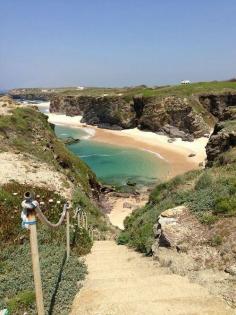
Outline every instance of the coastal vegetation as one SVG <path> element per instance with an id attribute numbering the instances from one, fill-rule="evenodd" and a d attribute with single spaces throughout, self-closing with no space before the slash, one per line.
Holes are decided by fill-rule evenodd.
<path id="1" fill-rule="evenodd" d="M 165 210 L 182 205 L 186 205 L 197 217 L 199 221 L 210 226 L 216 222 L 230 216 L 236 217 L 236 164 L 217 167 L 201 171 L 192 171 L 182 175 L 178 176 L 171 180 L 158 185 L 151 193 L 149 201 L 146 206 L 133 212 L 130 216 L 126 218 L 124 223 L 125 229 L 118 238 L 118 243 L 126 243 L 143 253 L 150 254 L 152 249 L 152 245 L 154 241 L 153 227 L 156 223 L 160 214 Z"/>
<path id="2" fill-rule="evenodd" d="M 38 223 L 38 235 L 44 297 L 46 311 L 50 310 L 51 314 L 68 314 L 73 299 L 78 289 L 79 282 L 84 279 L 86 272 L 86 265 L 77 257 L 88 253 L 92 246 L 92 240 L 87 230 L 77 227 L 77 222 L 74 217 L 74 209 L 78 206 L 82 207 L 87 214 L 89 227 L 94 230 L 94 238 L 103 238 L 114 232 L 107 219 L 101 212 L 99 208 L 99 195 L 100 187 L 94 174 L 85 163 L 68 151 L 63 142 L 57 139 L 53 125 L 49 124 L 46 117 L 34 108 L 19 107 L 15 106 L 0 116 L 0 153 L 3 164 L 14 173 L 14 167 L 18 168 L 15 177 L 6 172 L 9 178 L 2 172 L 0 180 L 0 214 L 3 219 L 0 224 L 0 309 L 7 307 L 11 314 L 21 314 L 25 312 L 29 314 L 35 314 L 36 310 L 29 242 L 29 235 L 28 230 L 22 228 L 20 216 L 23 197 L 26 191 L 33 191 L 41 209 L 50 221 L 57 222 L 62 210 L 63 204 L 69 199 L 72 205 L 70 210 L 71 216 L 71 258 L 64 264 L 66 239 L 65 234 L 65 224 L 55 230 L 48 229 L 43 224 Z M 8 100 L 4 97 L 4 109 L 8 104 Z M 60 283 L 56 291 L 58 281 Z"/>

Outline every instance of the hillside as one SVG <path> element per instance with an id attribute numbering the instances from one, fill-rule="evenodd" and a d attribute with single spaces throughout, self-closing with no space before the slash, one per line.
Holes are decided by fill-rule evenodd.
<path id="1" fill-rule="evenodd" d="M 236 267 L 236 250 L 235 246 L 236 234 L 236 153 L 236 123 L 232 116 L 226 116 L 233 119 L 219 121 L 216 125 L 206 148 L 208 158 L 206 170 L 192 171 L 172 179 L 157 186 L 153 191 L 146 206 L 133 212 L 124 222 L 125 230 L 119 235 L 118 244 L 127 244 L 148 255 L 153 255 L 160 265 L 169 268 L 171 272 L 189 276 L 192 280 L 204 285 L 214 294 L 223 296 L 231 306 L 236 307 L 235 285 Z"/>
<path id="2" fill-rule="evenodd" d="M 79 205 L 86 211 L 88 218 L 88 224 L 94 231 L 94 238 L 101 238 L 112 237 L 113 231 L 108 222 L 107 218 L 101 212 L 99 208 L 99 201 L 100 187 L 95 175 L 81 160 L 70 153 L 62 142 L 58 140 L 54 133 L 53 125 L 49 124 L 46 117 L 35 108 L 19 106 L 7 97 L 1 97 L 0 103 L 0 215 L 5 219 L 0 221 L 0 309 L 7 305 L 12 314 L 22 314 L 25 310 L 29 314 L 35 314 L 35 301 L 31 268 L 31 261 L 29 245 L 29 234 L 27 230 L 22 228 L 20 216 L 23 196 L 26 191 L 33 191 L 43 211 L 49 220 L 57 222 L 61 214 L 63 205 L 67 199 L 72 205 L 71 212 L 71 223 L 74 227 L 71 231 L 72 256 L 63 270 L 63 278 L 57 294 L 53 314 L 63 314 L 67 312 L 77 288 L 77 281 L 84 279 L 86 268 L 82 261 L 78 261 L 78 256 L 90 252 L 92 241 L 86 229 L 76 229 L 76 221 L 73 217 L 74 208 Z M 38 222 L 39 241 L 46 309 L 49 308 L 50 303 L 64 255 L 65 247 L 65 225 L 56 230 L 50 230 Z"/>

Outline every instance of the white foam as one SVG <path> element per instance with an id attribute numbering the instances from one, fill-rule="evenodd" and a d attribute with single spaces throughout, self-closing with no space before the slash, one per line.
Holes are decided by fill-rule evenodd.
<path id="1" fill-rule="evenodd" d="M 82 155 L 78 155 L 82 158 L 95 156 L 108 157 L 113 156 L 115 155 L 103 154 L 98 154 L 94 153 L 96 154 Z"/>
<path id="2" fill-rule="evenodd" d="M 160 159 L 167 161 L 162 155 L 156 152 L 146 149 L 142 149 L 142 151 L 148 152 L 155 155 Z"/>

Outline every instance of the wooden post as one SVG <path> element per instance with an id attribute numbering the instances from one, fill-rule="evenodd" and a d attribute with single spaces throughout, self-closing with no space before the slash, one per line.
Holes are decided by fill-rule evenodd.
<path id="1" fill-rule="evenodd" d="M 67 260 L 69 259 L 70 253 L 70 226 L 69 211 L 67 211 L 66 216 L 66 246 Z"/>
<path id="2" fill-rule="evenodd" d="M 43 295 L 41 277 L 40 270 L 39 257 L 38 246 L 37 233 L 36 224 L 32 224 L 31 226 L 30 224 L 30 238 L 31 252 L 32 260 L 33 272 L 35 288 L 36 300 L 37 309 L 38 315 L 45 315 L 44 308 L 43 299 Z M 33 213 L 29 215 L 29 221 L 36 221 L 35 213 Z"/>

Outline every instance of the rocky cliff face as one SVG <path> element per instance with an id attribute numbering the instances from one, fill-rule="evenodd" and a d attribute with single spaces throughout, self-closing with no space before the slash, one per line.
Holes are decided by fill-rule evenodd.
<path id="1" fill-rule="evenodd" d="M 229 121 L 221 122 L 217 123 L 211 136 L 206 148 L 207 156 L 207 166 L 211 167 L 214 164 L 220 164 L 220 165 L 232 163 L 232 162 L 236 161 L 236 120 L 231 120 Z"/>
<path id="2" fill-rule="evenodd" d="M 40 90 L 29 92 L 31 91 L 26 91 L 23 89 L 14 89 L 8 92 L 9 96 L 13 98 L 14 99 L 29 100 L 29 101 L 33 100 L 50 101 L 56 94 L 52 92 L 43 92 Z"/>
<path id="3" fill-rule="evenodd" d="M 139 121 L 139 125 L 141 129 L 145 129 L 150 130 L 154 132 L 160 131 L 165 133 L 173 137 L 180 137 L 186 140 L 190 140 L 189 134 L 193 137 L 200 137 L 209 132 L 209 128 L 204 121 L 201 115 L 197 114 L 193 109 L 193 108 L 190 104 L 188 99 L 183 99 L 172 96 L 159 99 L 155 98 L 155 97 L 144 99 L 143 100 L 144 105 L 142 114 Z"/>
<path id="4" fill-rule="evenodd" d="M 229 94 L 215 95 L 204 95 L 199 98 L 199 101 L 218 119 L 218 123 L 216 123 L 214 130 L 211 136 L 206 148 L 207 156 L 207 166 L 211 167 L 213 164 L 217 164 L 221 165 L 231 163 L 236 160 L 236 94 L 227 93 Z"/>
<path id="5" fill-rule="evenodd" d="M 208 111 L 220 120 L 236 119 L 236 94 L 228 93 L 226 94 L 221 94 L 219 95 L 215 94 L 211 94 L 201 95 L 199 98 L 200 103 L 205 107 L 206 107 Z"/>
<path id="6" fill-rule="evenodd" d="M 149 130 L 155 132 L 161 132 L 169 135 L 173 137 L 180 137 L 185 140 L 190 140 L 194 137 L 199 137 L 209 132 L 209 128 L 203 119 L 201 115 L 196 113 L 188 100 L 175 97 L 167 97 L 163 98 L 138 96 L 128 100 L 127 98 L 115 96 L 110 97 L 64 96 L 56 96 L 51 100 L 50 111 L 64 113 L 68 115 L 83 115 L 83 122 L 93 125 L 97 125 L 103 128 L 113 128 L 117 129 L 137 127 L 144 130 Z"/>

